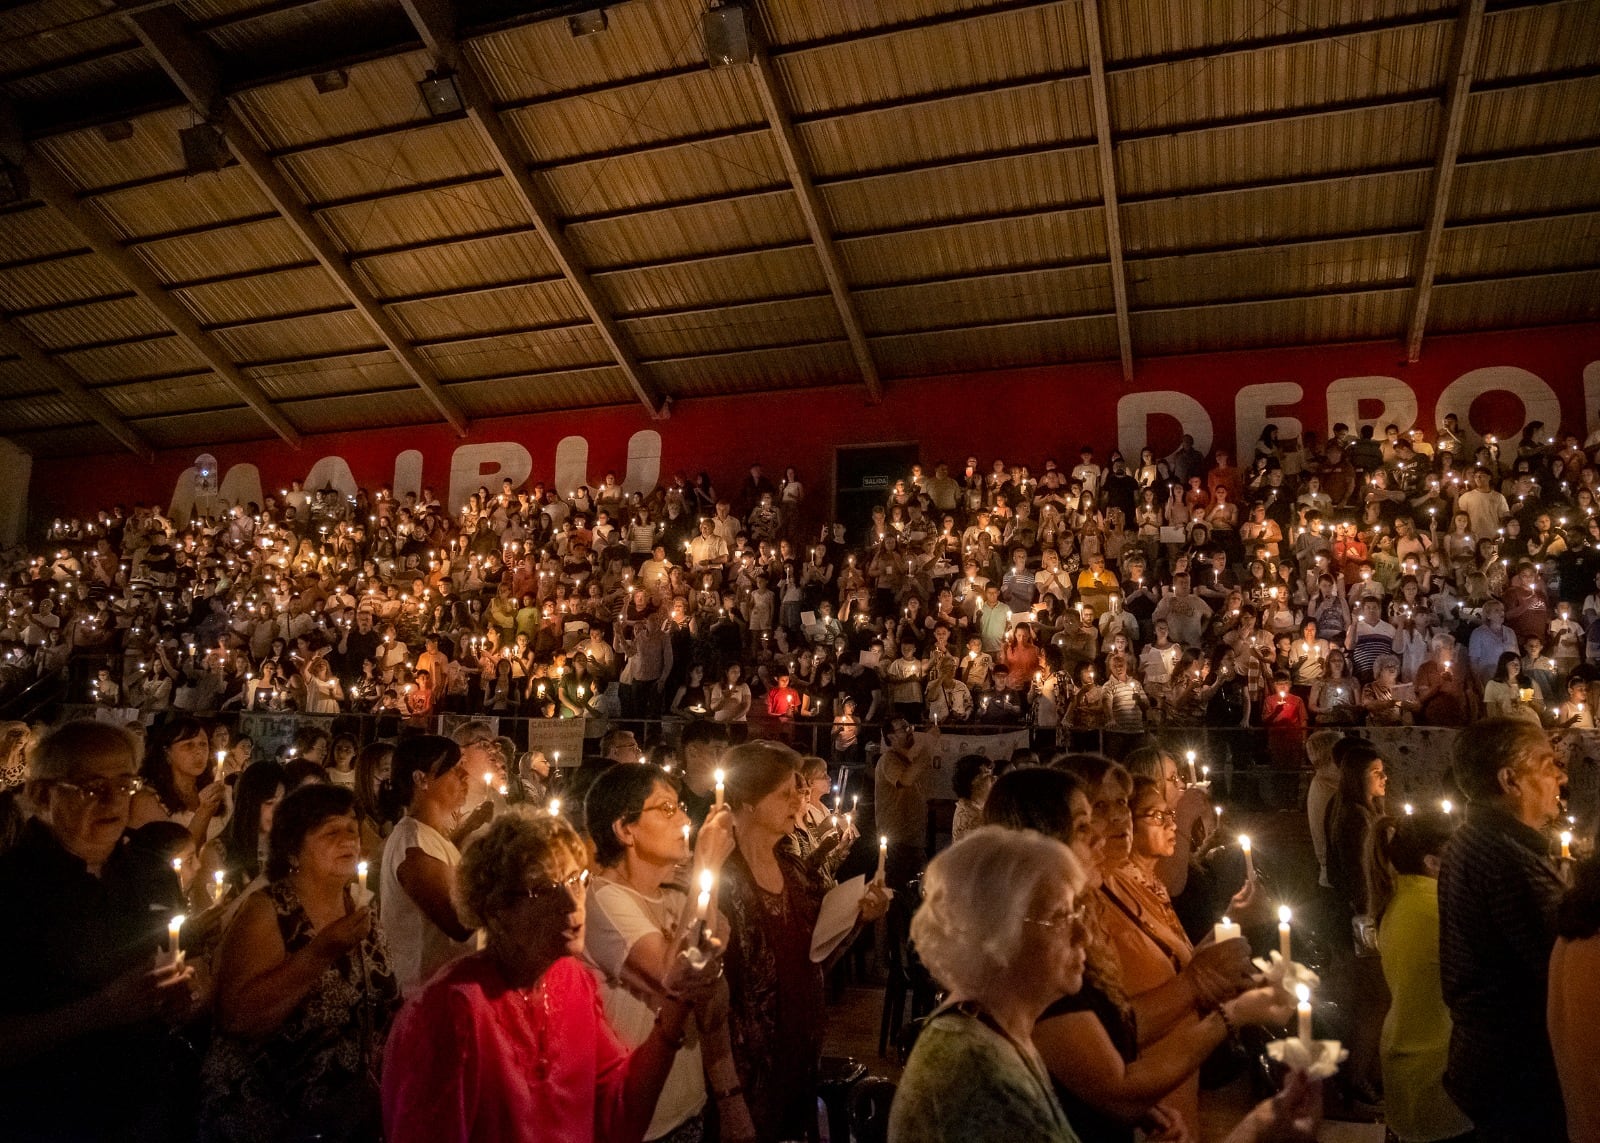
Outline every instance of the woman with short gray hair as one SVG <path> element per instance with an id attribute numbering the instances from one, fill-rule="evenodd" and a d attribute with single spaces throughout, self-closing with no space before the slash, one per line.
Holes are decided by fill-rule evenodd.
<path id="1" fill-rule="evenodd" d="M 1081 987 L 1087 936 L 1078 894 L 1086 876 L 1068 847 L 1039 833 L 985 825 L 936 857 L 926 870 L 924 903 L 912 921 L 911 936 L 923 961 L 949 993 L 948 1002 L 929 1018 L 910 1058 L 890 1114 L 890 1143 L 971 1143 L 982 1140 L 1028 1140 L 1043 1143 L 1077 1143 L 1077 1137 L 1055 1097 L 1048 1072 L 1032 1043 L 1033 1023 L 1054 1000 Z"/>

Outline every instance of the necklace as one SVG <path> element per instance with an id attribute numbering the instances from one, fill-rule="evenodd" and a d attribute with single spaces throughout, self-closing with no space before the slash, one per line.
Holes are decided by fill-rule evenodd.
<path id="1" fill-rule="evenodd" d="M 546 983 L 542 981 L 530 989 L 516 989 L 525 1002 L 525 1018 L 532 1028 L 535 1045 L 534 1076 L 540 1082 L 548 1080 L 550 1072 L 548 1042 L 551 1019 L 549 993 Z M 541 1014 L 536 1020 L 531 1011 L 537 1001 Z"/>

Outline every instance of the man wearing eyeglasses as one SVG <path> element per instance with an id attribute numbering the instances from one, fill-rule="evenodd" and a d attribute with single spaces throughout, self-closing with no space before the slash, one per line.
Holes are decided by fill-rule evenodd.
<path id="1" fill-rule="evenodd" d="M 181 1136 L 174 1110 L 184 1103 L 166 1085 L 174 1070 L 163 1021 L 178 1022 L 190 1013 L 192 969 L 167 966 L 163 956 L 168 919 L 183 909 L 178 879 L 159 857 L 119 844 L 128 822 L 131 796 L 139 787 L 134 739 L 122 728 L 86 720 L 66 723 L 44 736 L 31 759 L 27 796 L 37 810 L 16 847 L 0 858 L 0 911 L 15 927 L 0 949 L 0 1120 L 8 1140 L 108 1138 L 114 1134 L 130 1141 Z"/>

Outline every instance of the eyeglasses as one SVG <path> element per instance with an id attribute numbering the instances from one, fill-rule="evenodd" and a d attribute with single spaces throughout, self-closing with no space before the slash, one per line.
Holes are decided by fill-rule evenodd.
<path id="1" fill-rule="evenodd" d="M 687 816 L 689 812 L 688 806 L 682 802 L 676 803 L 661 803 L 644 806 L 641 812 L 658 812 L 670 817 L 680 814 Z"/>
<path id="2" fill-rule="evenodd" d="M 1081 901 L 1070 908 L 1061 909 L 1045 918 L 1023 917 L 1024 923 L 1032 924 L 1049 929 L 1065 928 L 1070 929 L 1086 924 L 1087 902 Z"/>
<path id="3" fill-rule="evenodd" d="M 585 868 L 561 880 L 547 879 L 541 880 L 523 891 L 522 895 L 533 900 L 539 900 L 562 891 L 573 897 L 586 889 L 590 879 L 590 872 Z"/>
<path id="4" fill-rule="evenodd" d="M 144 785 L 142 780 L 133 776 L 96 779 L 81 783 L 75 783 L 62 780 L 55 781 L 55 785 L 74 794 L 81 799 L 102 804 L 109 804 L 116 800 L 130 797 L 142 789 Z"/>
<path id="5" fill-rule="evenodd" d="M 1134 815 L 1137 819 L 1152 820 L 1164 825 L 1176 826 L 1178 818 L 1176 812 L 1168 810 L 1141 813 Z"/>

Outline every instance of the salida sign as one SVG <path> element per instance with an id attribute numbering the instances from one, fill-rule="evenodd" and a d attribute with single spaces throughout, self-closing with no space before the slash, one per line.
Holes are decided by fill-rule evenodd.
<path id="1" fill-rule="evenodd" d="M 465 441 L 440 425 L 308 437 L 300 451 L 273 440 L 162 454 L 152 466 L 127 457 L 38 461 L 34 467 L 37 516 L 87 512 L 105 506 L 109 487 L 125 502 L 159 503 L 183 520 L 198 497 L 248 504 L 297 480 L 309 488 L 392 487 L 398 495 L 431 487 L 455 510 L 480 486 L 540 480 L 559 490 L 597 482 L 611 472 L 627 490 L 649 489 L 666 475 L 708 473 L 723 494 L 735 491 L 751 463 L 762 463 L 773 478 L 792 465 L 815 499 L 829 492 L 836 446 L 916 442 L 924 462 L 961 464 L 968 455 L 1035 465 L 1047 456 L 1073 463 L 1080 445 L 1093 445 L 1101 459 L 1114 443 L 1131 461 L 1147 444 L 1161 455 L 1188 433 L 1203 452 L 1218 449 L 1247 457 L 1264 424 L 1275 422 L 1284 438 L 1342 423 L 1420 427 L 1430 436 L 1450 411 L 1473 433 L 1512 437 L 1533 420 L 1585 435 L 1600 414 L 1600 324 L 1430 339 L 1423 362 L 1404 364 L 1394 343 L 1241 352 L 1143 361 L 1133 386 L 1124 384 L 1115 365 L 1045 367 L 892 381 L 881 404 L 866 407 L 856 387 L 682 401 L 669 421 L 652 421 L 634 407 L 480 420 Z"/>

